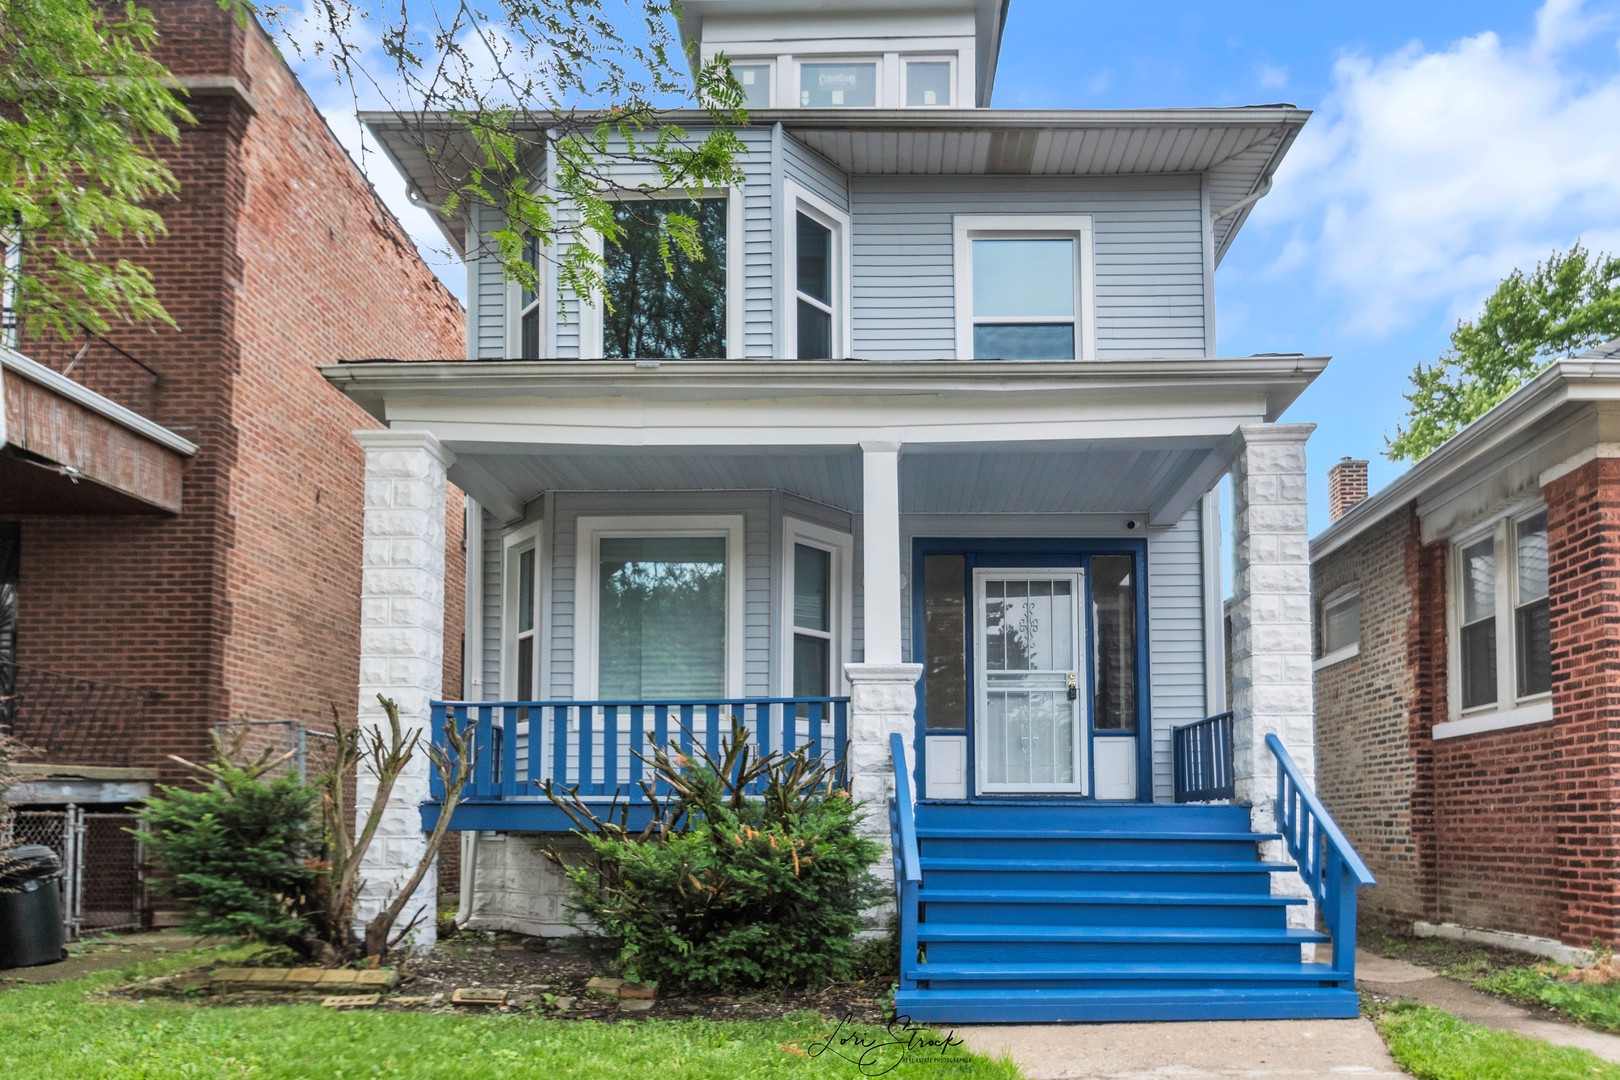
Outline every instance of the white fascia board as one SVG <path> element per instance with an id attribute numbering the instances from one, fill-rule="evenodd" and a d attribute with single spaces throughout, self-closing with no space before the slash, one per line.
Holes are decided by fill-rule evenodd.
<path id="1" fill-rule="evenodd" d="M 52 369 L 8 348 L 0 346 L 0 366 L 50 390 L 57 395 L 100 415 L 153 442 L 187 456 L 196 455 L 197 445 L 143 416 L 89 389 Z"/>
<path id="2" fill-rule="evenodd" d="M 1451 483 L 1455 477 L 1485 456 L 1540 428 L 1552 414 L 1572 403 L 1620 401 L 1620 361 L 1570 359 L 1554 363 L 1391 483 L 1355 506 L 1311 540 L 1311 557 L 1314 561 L 1339 549 L 1397 508 Z"/>

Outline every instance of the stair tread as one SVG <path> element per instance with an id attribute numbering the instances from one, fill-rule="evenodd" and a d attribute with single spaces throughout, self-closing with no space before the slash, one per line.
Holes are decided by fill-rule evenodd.
<path id="1" fill-rule="evenodd" d="M 997 903 L 1110 904 L 1210 906 L 1293 906 L 1307 903 L 1306 898 L 1268 894 L 1217 893 L 1186 893 L 1141 891 L 1003 890 L 990 891 L 966 888 L 924 887 L 917 894 L 921 902 L 952 903 Z"/>
<path id="2" fill-rule="evenodd" d="M 1349 995 L 1355 992 L 1346 988 L 1313 986 L 1246 988 L 1235 989 L 1217 986 L 1175 988 L 1158 987 L 1136 988 L 1029 988 L 1009 987 L 996 990 L 916 988 L 897 990 L 896 1005 L 901 1006 L 912 1000 L 957 1001 L 972 1004 L 988 999 L 1024 998 L 1033 1001 L 1069 1000 L 1074 1001 L 1118 1001 L 1164 999 L 1175 1000 L 1215 997 L 1251 1000 L 1296 998 L 1302 995 Z"/>
<path id="3" fill-rule="evenodd" d="M 1327 942 L 1330 937 L 1318 931 L 1298 928 L 1275 929 L 1271 928 L 1096 926 L 1036 926 L 989 923 L 922 923 L 917 930 L 919 940 L 970 942 L 995 941 L 1077 942 L 1125 942 L 1243 944 L 1301 944 Z"/>
<path id="4" fill-rule="evenodd" d="M 1206 873 L 1287 872 L 1297 869 L 1292 863 L 1256 861 L 1228 862 L 1223 861 L 1109 860 L 1070 859 L 1062 860 L 1030 860 L 995 857 L 980 858 L 972 857 L 922 855 L 922 870 L 986 870 L 1002 872 L 1049 871 Z"/>
<path id="5" fill-rule="evenodd" d="M 1346 976 L 1328 964 L 1289 962 L 1146 963 L 1094 962 L 1034 962 L 1001 961 L 990 963 L 956 962 L 919 963 L 907 970 L 907 977 L 920 980 L 963 979 L 1141 979 L 1148 980 L 1162 978 L 1209 980 L 1279 979 L 1293 981 L 1344 981 Z"/>
<path id="6" fill-rule="evenodd" d="M 918 839 L 984 839 L 1059 840 L 1175 841 L 1258 842 L 1281 840 L 1283 835 L 1276 833 L 1185 831 L 1143 831 L 1042 828 L 1038 825 L 1025 827 L 1013 826 L 994 828 L 955 828 L 947 826 L 917 826 Z"/>

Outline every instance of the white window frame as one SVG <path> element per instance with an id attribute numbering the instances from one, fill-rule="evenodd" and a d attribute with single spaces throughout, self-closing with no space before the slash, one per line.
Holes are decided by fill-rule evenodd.
<path id="1" fill-rule="evenodd" d="M 849 214 L 790 179 L 784 183 L 784 259 L 782 269 L 782 322 L 785 338 L 781 354 L 786 358 L 797 359 L 797 303 L 801 296 L 797 288 L 797 216 L 802 213 L 830 229 L 832 233 L 831 255 L 832 263 L 832 332 L 831 337 L 833 360 L 853 356 L 851 327 L 852 293 L 852 241 Z M 806 301 L 819 308 L 828 309 L 819 300 L 805 295 Z"/>
<path id="2" fill-rule="evenodd" d="M 726 593 L 725 694 L 729 697 L 743 697 L 744 684 L 745 592 L 745 524 L 743 515 L 704 515 L 580 516 L 576 526 L 574 620 L 573 632 L 575 660 L 574 699 L 596 700 L 599 686 L 599 626 L 597 614 L 601 538 L 724 537 L 726 541 Z"/>
<path id="3" fill-rule="evenodd" d="M 1319 604 L 1317 614 L 1317 633 L 1319 647 L 1325 647 L 1328 610 L 1354 597 L 1359 603 L 1360 591 L 1358 582 L 1342 586 L 1329 593 Z M 1357 636 L 1355 641 L 1330 652 L 1323 652 L 1313 663 L 1313 670 L 1321 670 L 1358 656 L 1361 633 L 1361 622 L 1358 614 Z"/>
<path id="4" fill-rule="evenodd" d="M 548 323 L 546 297 L 550 275 L 545 272 L 546 260 L 540 241 L 536 240 L 537 245 L 535 262 L 536 280 L 535 298 L 532 303 L 526 306 L 522 304 L 522 284 L 515 280 L 507 280 L 506 285 L 506 310 L 511 313 L 507 321 L 506 347 L 507 357 L 513 359 L 522 359 L 522 318 L 532 310 L 538 314 L 538 346 L 536 359 L 545 359 L 550 336 Z"/>
<path id="5" fill-rule="evenodd" d="M 1076 241 L 1077 261 L 1075 304 L 1076 362 L 1096 359 L 1095 300 L 1095 266 L 1093 246 L 1093 220 L 1091 215 L 1008 215 L 956 215 L 954 219 L 956 354 L 958 359 L 974 360 L 974 335 L 972 242 L 977 239 L 1072 239 Z M 1027 321 L 1046 324 L 1058 321 L 1043 317 Z M 997 322 L 1018 321 L 998 317 Z"/>
<path id="6" fill-rule="evenodd" d="M 936 54 L 920 53 L 918 54 L 902 54 L 899 59 L 899 93 L 898 106 L 902 108 L 915 109 L 948 109 L 957 107 L 956 100 L 960 91 L 958 85 L 958 58 L 956 54 Z M 949 81 L 951 100 L 945 103 L 933 105 L 909 105 L 909 65 L 914 62 L 927 63 L 948 63 L 950 70 Z"/>
<path id="7" fill-rule="evenodd" d="M 779 603 L 779 654 L 781 658 L 778 684 L 780 697 L 793 697 L 793 639 L 801 632 L 829 637 L 836 670 L 830 684 L 832 696 L 848 696 L 849 689 L 844 666 L 852 661 L 853 617 L 853 539 L 852 534 L 786 515 L 783 519 Z M 793 609 L 795 564 L 795 548 L 802 545 L 825 550 L 831 555 L 829 584 L 830 594 L 829 632 L 825 635 L 795 626 Z"/>
<path id="8" fill-rule="evenodd" d="M 538 521 L 510 531 L 502 539 L 502 641 L 500 689 L 501 701 L 530 700 L 539 696 L 542 683 L 543 630 L 541 539 L 543 523 Z M 519 651 L 526 635 L 517 627 L 520 596 L 519 557 L 529 550 L 534 553 L 533 609 L 535 620 L 531 646 L 534 650 L 534 686 L 526 690 L 517 685 Z"/>
<path id="9" fill-rule="evenodd" d="M 886 103 L 885 82 L 887 56 L 881 52 L 869 53 L 827 54 L 799 53 L 791 57 L 792 83 L 792 103 L 794 107 L 829 110 L 847 110 L 855 112 L 884 108 Z M 802 69 L 805 65 L 870 64 L 874 65 L 874 103 L 870 106 L 834 105 L 822 106 L 802 105 L 803 84 Z"/>
<path id="10" fill-rule="evenodd" d="M 727 202 L 727 282 L 726 287 L 727 359 L 744 359 L 745 283 L 743 241 L 743 192 L 740 186 L 709 188 L 696 195 L 687 192 L 647 193 L 628 192 L 614 195 L 614 201 L 645 201 L 725 198 Z M 600 296 L 594 295 L 579 301 L 580 324 L 579 349 L 581 359 L 603 359 L 605 310 Z M 599 233 L 587 231 L 585 242 L 598 257 L 603 255 L 604 241 Z M 633 179 L 618 177 L 619 182 L 632 183 Z M 658 182 L 649 176 L 647 183 Z"/>
<path id="11" fill-rule="evenodd" d="M 1433 726 L 1432 738 L 1440 739 L 1542 723 L 1554 719 L 1551 690 L 1529 695 L 1517 695 L 1515 598 L 1517 594 L 1517 530 L 1519 523 L 1546 511 L 1545 505 L 1538 500 L 1519 504 L 1483 524 L 1450 538 L 1448 549 L 1447 640 L 1448 660 L 1448 720 Z M 1496 701 L 1464 710 L 1461 706 L 1461 628 L 1463 588 L 1461 551 L 1487 538 L 1491 541 L 1497 570 L 1494 585 L 1496 632 Z"/>

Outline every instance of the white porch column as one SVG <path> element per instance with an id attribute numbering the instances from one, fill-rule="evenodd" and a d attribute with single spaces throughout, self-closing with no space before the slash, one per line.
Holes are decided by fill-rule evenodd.
<path id="1" fill-rule="evenodd" d="M 1275 761 L 1264 743 L 1267 733 L 1276 733 L 1308 781 L 1314 783 L 1313 688 L 1305 446 L 1314 424 L 1267 424 L 1241 428 L 1242 449 L 1232 471 L 1234 500 L 1235 574 L 1232 610 L 1232 693 L 1235 800 L 1252 805 L 1251 820 L 1258 832 L 1274 830 Z"/>
<path id="2" fill-rule="evenodd" d="M 862 506 L 864 593 L 864 659 L 867 664 L 892 665 L 901 662 L 901 570 L 898 467 L 899 443 L 863 443 L 863 483 Z"/>
<path id="3" fill-rule="evenodd" d="M 387 733 L 387 722 L 376 696 L 381 693 L 397 702 L 405 731 L 422 730 L 425 742 L 430 720 L 429 701 L 441 695 L 444 649 L 446 470 L 454 457 L 426 432 L 370 430 L 354 433 L 366 454 L 359 722 Z M 358 930 L 387 904 L 419 861 L 427 846 L 418 808 L 429 796 L 430 762 L 420 747 L 395 785 L 383 821 L 361 865 L 362 887 L 355 915 Z M 395 928 L 400 929 L 419 916 L 410 948 L 419 952 L 431 951 L 436 941 L 437 872 L 429 870 Z M 356 800 L 357 828 L 374 804 L 377 783 L 363 763 L 358 770 Z"/>
<path id="4" fill-rule="evenodd" d="M 889 844 L 888 801 L 894 790 L 889 742 L 891 733 L 901 733 L 907 753 L 907 776 L 915 777 L 915 728 L 916 684 L 923 670 L 920 664 L 855 663 L 844 666 L 851 685 L 848 760 L 852 797 L 867 810 L 859 831 L 881 843 L 887 853 Z M 885 882 L 893 882 L 893 863 L 886 853 L 872 870 Z"/>

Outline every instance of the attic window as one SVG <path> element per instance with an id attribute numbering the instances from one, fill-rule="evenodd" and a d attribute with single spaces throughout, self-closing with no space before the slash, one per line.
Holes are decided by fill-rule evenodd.
<path id="1" fill-rule="evenodd" d="M 952 105 L 953 64 L 949 59 L 935 60 L 910 60 L 905 63 L 905 104 L 909 107 L 948 107 Z"/>
<path id="2" fill-rule="evenodd" d="M 873 107 L 877 104 L 878 65 L 876 61 L 842 61 L 832 62 L 800 63 L 800 106 L 810 108 Z"/>
<path id="3" fill-rule="evenodd" d="M 733 63 L 732 71 L 743 91 L 742 107 L 748 110 L 768 109 L 772 103 L 772 65 L 768 63 Z"/>

